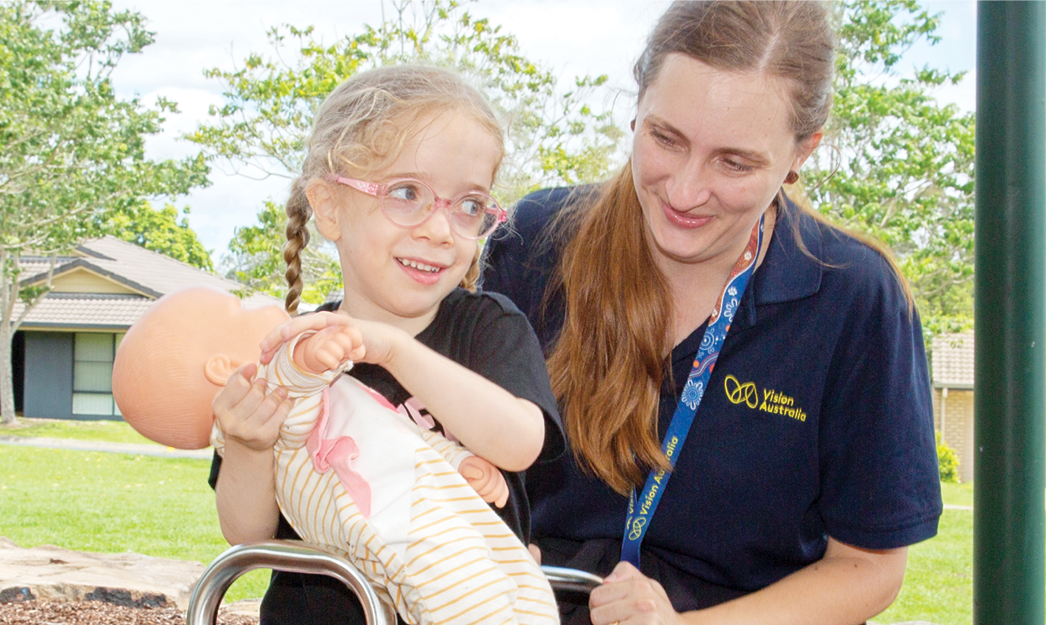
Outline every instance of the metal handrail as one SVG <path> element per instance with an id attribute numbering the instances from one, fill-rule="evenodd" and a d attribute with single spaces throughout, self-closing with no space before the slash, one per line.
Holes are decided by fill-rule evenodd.
<path id="1" fill-rule="evenodd" d="M 222 553 L 208 566 L 195 585 L 186 615 L 186 625 L 215 625 L 222 597 L 235 580 L 245 573 L 260 568 L 308 574 L 326 574 L 345 583 L 360 599 L 367 625 L 394 625 L 397 621 L 396 613 L 391 607 L 382 603 L 368 580 L 349 562 L 314 545 L 298 541 L 271 540 L 234 546 Z M 602 578 L 584 571 L 543 565 L 541 569 L 554 589 L 571 591 L 588 592 L 603 583 Z"/>
<path id="2" fill-rule="evenodd" d="M 589 592 L 603 583 L 603 579 L 593 574 L 579 570 L 545 565 L 540 567 L 554 589 L 561 590 L 583 592 Z"/>
<path id="3" fill-rule="evenodd" d="M 207 568 L 197 582 L 191 597 L 186 617 L 186 625 L 215 625 L 222 597 L 235 580 L 245 573 L 258 568 L 266 568 L 299 573 L 328 575 L 343 582 L 357 595 L 363 608 L 366 623 L 370 625 L 396 625 L 396 611 L 381 602 L 370 583 L 354 566 L 342 558 L 322 550 L 315 546 L 298 541 L 274 540 L 233 546 L 215 559 Z"/>

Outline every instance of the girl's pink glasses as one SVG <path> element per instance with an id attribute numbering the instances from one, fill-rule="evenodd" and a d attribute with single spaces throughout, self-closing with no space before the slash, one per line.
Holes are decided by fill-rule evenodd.
<path id="1" fill-rule="evenodd" d="M 397 179 L 384 183 L 374 183 L 331 174 L 329 179 L 377 198 L 384 214 L 388 220 L 399 227 L 412 228 L 420 225 L 430 218 L 436 210 L 441 208 L 447 211 L 449 223 L 454 232 L 465 238 L 475 240 L 487 237 L 502 223 L 507 222 L 507 212 L 490 196 L 481 192 L 469 192 L 452 199 L 440 198 L 428 183 L 415 179 L 407 178 Z"/>

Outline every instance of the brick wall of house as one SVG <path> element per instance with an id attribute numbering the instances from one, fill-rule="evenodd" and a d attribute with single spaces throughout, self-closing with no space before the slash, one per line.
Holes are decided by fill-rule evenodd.
<path id="1" fill-rule="evenodd" d="M 942 398 L 942 389 L 934 388 L 933 393 L 934 423 L 936 431 L 941 432 L 941 409 L 943 404 L 945 410 L 944 419 L 944 442 L 956 452 L 959 458 L 960 479 L 964 482 L 972 481 L 974 461 L 973 431 L 974 391 L 950 389 L 946 398 Z"/>

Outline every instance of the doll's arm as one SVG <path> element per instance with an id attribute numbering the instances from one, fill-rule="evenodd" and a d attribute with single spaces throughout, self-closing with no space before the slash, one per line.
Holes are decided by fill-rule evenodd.
<path id="1" fill-rule="evenodd" d="M 458 470 L 469 484 L 480 496 L 483 500 L 500 508 L 505 507 L 509 494 L 507 483 L 500 470 L 491 463 L 478 456 L 470 455 L 461 461 Z"/>
<path id="2" fill-rule="evenodd" d="M 456 469 L 483 500 L 501 509 L 507 501 L 509 493 L 507 483 L 500 470 L 490 462 L 470 452 L 462 445 L 452 442 L 437 432 L 418 427 L 419 432 L 424 440 Z"/>
<path id="3" fill-rule="evenodd" d="M 317 394 L 327 387 L 342 372 L 351 368 L 351 345 L 344 332 L 307 331 L 293 337 L 278 348 L 270 362 L 259 365 L 258 378 L 266 379 L 270 384 L 284 388 L 288 391 L 290 397 L 297 398 Z"/>

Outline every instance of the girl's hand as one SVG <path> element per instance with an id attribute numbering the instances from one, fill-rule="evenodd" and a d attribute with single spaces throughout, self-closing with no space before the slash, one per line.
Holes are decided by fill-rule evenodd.
<path id="1" fill-rule="evenodd" d="M 227 442 L 234 441 L 251 450 L 260 451 L 271 449 L 278 438 L 280 429 L 293 404 L 285 389 L 277 387 L 270 391 L 267 383 L 264 379 L 251 380 L 257 372 L 257 364 L 249 363 L 233 372 L 224 388 L 211 404 Z"/>
<path id="2" fill-rule="evenodd" d="M 620 562 L 609 576 L 604 579 L 604 584 L 594 589 L 590 595 L 589 606 L 593 625 L 612 625 L 616 623 L 623 625 L 677 625 L 682 622 L 682 618 L 673 608 L 662 586 L 657 582 L 645 576 L 632 565 L 626 562 Z"/>
<path id="3" fill-rule="evenodd" d="M 459 465 L 459 471 L 468 483 L 486 503 L 492 503 L 498 508 L 502 508 L 506 504 L 509 494 L 507 484 L 501 472 L 491 463 L 475 455 L 463 459 Z"/>
<path id="4" fill-rule="evenodd" d="M 527 546 L 529 552 L 535 561 L 536 564 L 541 565 L 542 555 L 540 549 L 537 545 L 533 543 L 529 543 Z"/>

